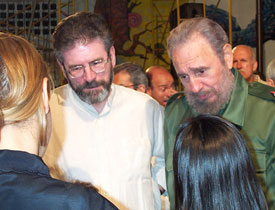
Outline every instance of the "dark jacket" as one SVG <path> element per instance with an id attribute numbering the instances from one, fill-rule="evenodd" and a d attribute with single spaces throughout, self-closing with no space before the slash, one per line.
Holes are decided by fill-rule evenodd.
<path id="1" fill-rule="evenodd" d="M 233 69 L 236 87 L 233 91 L 230 100 L 226 106 L 219 111 L 218 115 L 230 121 L 238 127 L 246 140 L 257 176 L 267 200 L 269 208 L 275 210 L 275 97 L 271 94 L 275 89 L 257 82 L 250 84 L 247 83 L 237 70 Z M 183 93 L 177 93 L 168 102 L 166 106 L 165 113 L 164 133 L 165 143 L 166 173 L 168 192 L 171 206 L 171 210 L 174 210 L 174 186 L 173 167 L 172 163 L 173 159 L 173 151 L 175 139 L 179 126 L 189 118 L 197 116 L 197 114 L 188 103 Z"/>
<path id="2" fill-rule="evenodd" d="M 0 210 L 85 210 L 89 209 L 98 210 L 113 210 L 117 209 L 115 206 L 91 188 L 87 188 L 79 184 L 73 184 L 51 178 L 49 174 L 49 170 L 40 157 L 25 152 L 8 150 L 0 150 Z"/>

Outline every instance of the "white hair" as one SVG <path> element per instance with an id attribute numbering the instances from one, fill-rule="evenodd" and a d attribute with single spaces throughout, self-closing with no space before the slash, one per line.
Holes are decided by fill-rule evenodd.
<path id="1" fill-rule="evenodd" d="M 270 61 L 267 67 L 266 72 L 266 79 L 271 79 L 275 81 L 275 57 L 274 59 Z"/>

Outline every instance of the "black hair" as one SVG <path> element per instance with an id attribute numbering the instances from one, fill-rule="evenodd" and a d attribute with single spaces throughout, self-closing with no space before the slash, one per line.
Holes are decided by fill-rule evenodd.
<path id="1" fill-rule="evenodd" d="M 257 181 L 245 140 L 237 128 L 231 123 L 220 117 L 207 114 L 203 114 L 191 119 L 180 127 L 176 139 L 173 156 L 175 196 L 175 205 L 177 210 L 206 210 L 210 209 L 221 210 L 240 210 L 244 209 L 255 210 L 260 210 L 267 209 L 265 198 L 260 186 Z"/>

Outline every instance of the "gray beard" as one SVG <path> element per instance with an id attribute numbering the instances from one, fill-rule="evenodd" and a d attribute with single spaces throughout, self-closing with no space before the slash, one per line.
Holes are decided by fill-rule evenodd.
<path id="1" fill-rule="evenodd" d="M 70 80 L 68 80 L 68 82 L 71 87 L 79 97 L 80 99 L 86 103 L 91 105 L 93 104 L 97 104 L 102 102 L 106 99 L 109 94 L 111 87 L 111 86 L 113 79 L 113 72 L 112 67 L 110 71 L 110 76 L 109 81 L 96 81 L 86 82 L 82 85 L 74 88 Z M 95 90 L 91 92 L 87 93 L 86 93 L 82 90 L 86 88 L 90 88 L 99 87 L 97 86 L 101 86 L 104 88 L 101 90 Z"/>
<path id="2" fill-rule="evenodd" d="M 235 88 L 234 77 L 230 70 L 224 69 L 225 73 L 222 80 L 219 85 L 221 87 L 219 92 L 214 89 L 209 90 L 208 92 L 214 93 L 217 97 L 218 98 L 214 101 L 210 103 L 205 100 L 201 100 L 198 96 L 203 95 L 207 92 L 197 93 L 192 93 L 185 91 L 184 91 L 188 102 L 191 107 L 199 114 L 206 113 L 212 114 L 214 115 L 218 113 L 220 109 L 221 109 L 229 102 L 232 92 Z"/>
<path id="3" fill-rule="evenodd" d="M 100 103 L 104 101 L 108 95 L 110 90 L 110 88 L 105 87 L 104 86 L 102 90 L 96 90 L 92 92 L 89 94 L 87 94 L 80 90 L 81 91 L 76 91 L 76 93 L 82 101 L 83 101 L 88 104 L 93 105 L 91 104 L 96 104 Z"/>

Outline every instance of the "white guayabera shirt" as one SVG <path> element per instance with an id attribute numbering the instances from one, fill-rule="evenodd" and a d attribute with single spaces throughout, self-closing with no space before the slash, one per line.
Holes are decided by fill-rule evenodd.
<path id="1" fill-rule="evenodd" d="M 105 106 L 100 114 L 90 105 L 81 101 L 71 88 L 67 85 L 56 89 L 51 98 L 51 106 L 53 125 L 53 130 L 51 139 L 48 148 L 44 157 L 45 162 L 50 168 L 55 170 L 52 175 L 59 174 L 56 178 L 62 178 L 68 181 L 77 180 L 91 183 L 100 190 L 98 191 L 112 202 L 121 210 L 128 209 L 135 210 L 152 210 L 160 208 L 160 204 L 159 191 L 153 187 L 152 177 L 155 177 L 155 183 L 157 182 L 165 188 L 164 155 L 163 130 L 163 111 L 160 105 L 149 96 L 143 93 L 119 86 L 113 84 L 111 93 Z M 154 155 L 155 161 L 155 166 L 151 167 L 151 160 Z"/>

